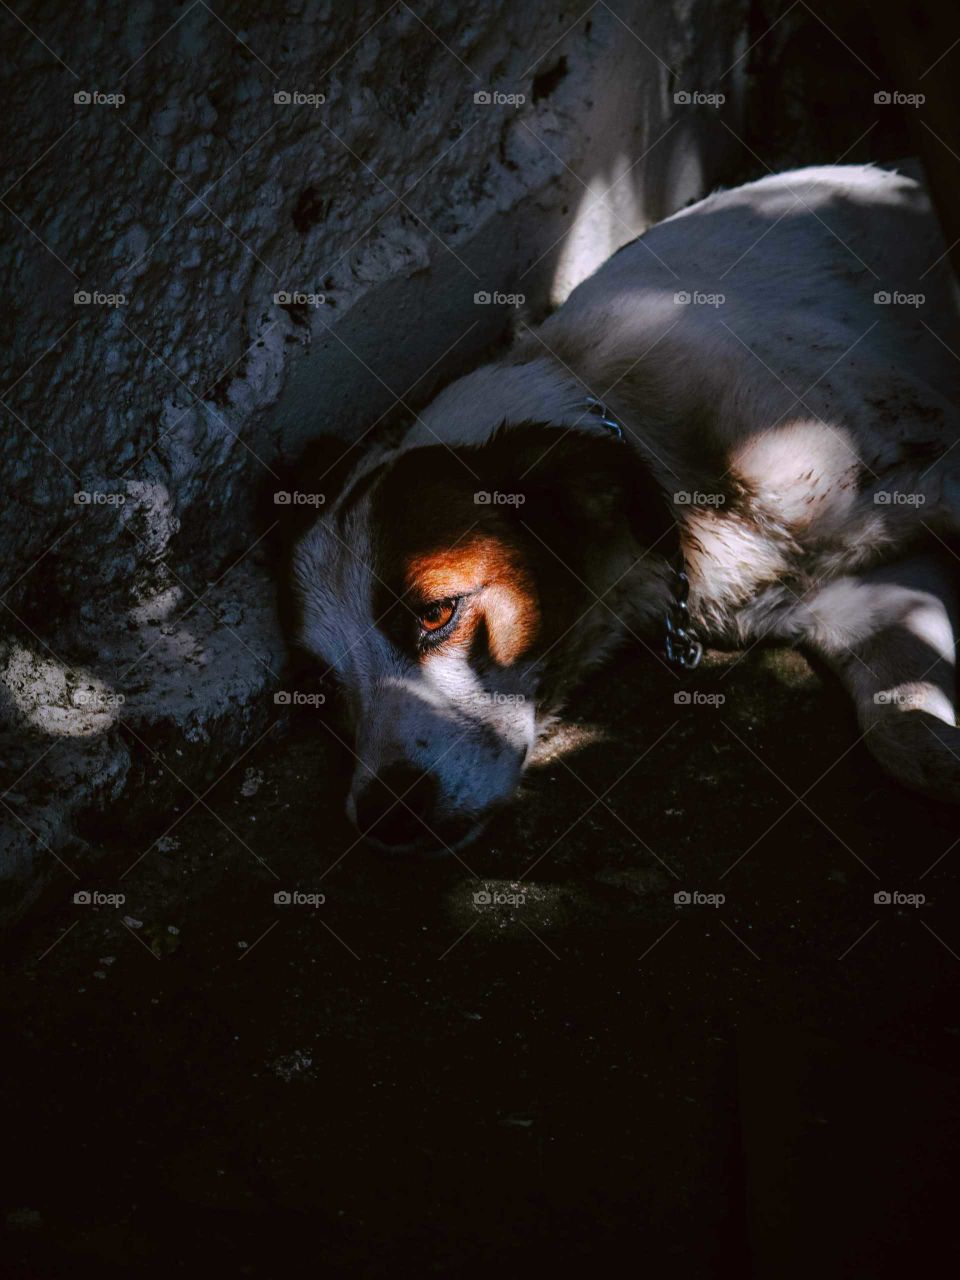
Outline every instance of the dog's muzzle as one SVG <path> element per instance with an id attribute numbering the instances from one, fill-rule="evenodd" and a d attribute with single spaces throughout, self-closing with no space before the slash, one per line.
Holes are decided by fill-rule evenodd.
<path id="1" fill-rule="evenodd" d="M 441 813 L 439 782 L 434 775 L 406 764 L 393 764 L 368 780 L 356 798 L 356 825 L 365 838 L 376 847 L 389 852 L 440 852 L 463 841 L 476 824 L 476 820 L 466 815 L 451 816 Z"/>

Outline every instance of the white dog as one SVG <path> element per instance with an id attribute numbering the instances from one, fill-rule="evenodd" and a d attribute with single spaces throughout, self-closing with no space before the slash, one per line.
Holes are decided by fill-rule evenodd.
<path id="1" fill-rule="evenodd" d="M 809 647 L 827 659 L 852 689 L 870 747 L 895 776 L 931 792 L 960 797 L 960 736 L 954 728 L 953 576 L 932 560 L 906 557 L 951 540 L 960 514 L 959 360 L 952 277 L 926 193 L 912 176 L 870 167 L 823 167 L 788 173 L 711 196 L 622 248 L 537 330 L 528 329 L 508 355 L 445 388 L 395 448 L 365 456 L 292 555 L 300 644 L 336 674 L 346 691 L 359 759 L 347 812 L 374 841 L 395 850 L 462 843 L 512 794 L 540 727 L 579 677 L 631 633 L 678 668 L 696 665 L 700 641 L 738 647 L 766 638 Z"/>

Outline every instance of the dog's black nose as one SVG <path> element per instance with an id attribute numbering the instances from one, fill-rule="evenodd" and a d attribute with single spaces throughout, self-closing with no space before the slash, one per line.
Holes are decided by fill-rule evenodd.
<path id="1" fill-rule="evenodd" d="M 430 823 L 438 789 L 434 777 L 409 765 L 396 764 L 388 767 L 366 784 L 356 801 L 357 826 L 365 836 L 383 845 L 398 846 L 423 843 L 431 839 Z"/>

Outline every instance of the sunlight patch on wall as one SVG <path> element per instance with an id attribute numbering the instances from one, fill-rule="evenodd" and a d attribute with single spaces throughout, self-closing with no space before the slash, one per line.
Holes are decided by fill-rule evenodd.
<path id="1" fill-rule="evenodd" d="M 120 716 L 124 699 L 101 680 L 85 671 L 66 668 L 54 660 L 38 654 L 19 644 L 14 644 L 7 653 L 0 669 L 0 695 L 19 721 L 56 737 L 91 737 L 105 732 Z"/>
<path id="2" fill-rule="evenodd" d="M 640 167 L 633 168 L 633 162 L 621 155 L 610 172 L 598 173 L 591 178 L 582 196 L 571 226 L 563 240 L 550 292 L 551 303 L 560 305 L 575 287 L 590 275 L 617 249 L 641 233 L 649 223 L 633 185 Z"/>

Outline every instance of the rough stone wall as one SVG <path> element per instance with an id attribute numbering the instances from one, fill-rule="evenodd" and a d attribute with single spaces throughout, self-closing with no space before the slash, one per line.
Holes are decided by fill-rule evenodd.
<path id="1" fill-rule="evenodd" d="M 392 3 L 87 3 L 69 13 L 52 0 L 2 13 L 7 121 L 4 195 L 4 366 L 0 375 L 0 561 L 3 569 L 0 662 L 0 910 L 14 916 L 55 876 L 66 884 L 95 853 L 101 813 L 143 834 L 144 846 L 164 829 L 164 814 L 194 798 L 275 722 L 283 656 L 252 496 L 319 431 L 354 439 L 416 407 L 500 340 L 516 313 L 511 305 L 475 301 L 476 294 L 523 294 L 529 314 L 542 312 L 623 242 L 723 179 L 731 143 L 714 106 L 677 101 L 677 92 L 725 93 L 724 117 L 737 127 L 746 36 L 746 0 L 624 0 L 585 7 L 541 0 Z"/>

